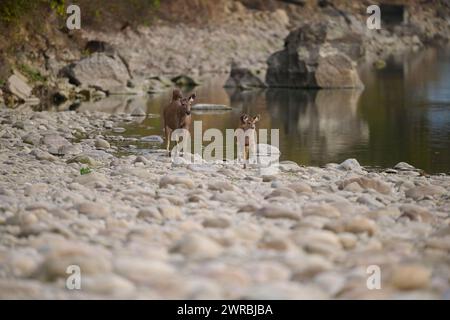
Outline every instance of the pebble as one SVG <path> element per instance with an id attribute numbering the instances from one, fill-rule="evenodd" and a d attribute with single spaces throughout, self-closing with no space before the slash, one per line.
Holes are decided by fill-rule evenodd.
<path id="1" fill-rule="evenodd" d="M 321 203 L 323 204 L 313 204 L 303 207 L 303 214 L 304 216 L 308 216 L 315 215 L 330 218 L 339 218 L 341 215 L 339 211 L 334 207 L 326 203 Z"/>
<path id="2" fill-rule="evenodd" d="M 86 202 L 78 205 L 77 208 L 79 213 L 87 216 L 94 219 L 99 219 L 108 217 L 110 214 L 109 210 L 106 204 L 102 203 L 90 202 Z"/>
<path id="3" fill-rule="evenodd" d="M 393 286 L 401 290 L 411 290 L 425 288 L 430 284 L 431 275 L 431 271 L 427 268 L 423 266 L 419 265 L 402 265 L 394 267 L 392 271 L 391 279 L 390 281 Z"/>
<path id="4" fill-rule="evenodd" d="M 98 149 L 109 149 L 110 147 L 110 143 L 107 141 L 103 139 L 99 138 L 98 137 L 95 141 L 95 147 Z"/>
<path id="5" fill-rule="evenodd" d="M 199 260 L 210 259 L 218 257 L 223 251 L 223 247 L 215 241 L 205 236 L 198 234 L 187 234 L 171 248 L 171 253 L 179 253 L 183 255 L 186 259 Z"/>
<path id="6" fill-rule="evenodd" d="M 419 186 L 408 189 L 405 193 L 406 197 L 413 198 L 414 200 L 418 200 L 428 196 L 434 197 L 442 195 L 446 193 L 446 191 L 443 187 L 430 185 L 428 186 Z"/>
<path id="7" fill-rule="evenodd" d="M 165 176 L 160 179 L 159 183 L 159 187 L 161 188 L 165 188 L 170 185 L 183 185 L 187 188 L 194 188 L 194 183 L 191 179 L 186 177 L 172 176 L 168 175 L 170 176 Z"/>
<path id="8" fill-rule="evenodd" d="M 259 209 L 255 212 L 256 215 L 264 218 L 273 219 L 281 219 L 300 220 L 302 214 L 300 210 L 291 210 L 291 209 L 279 206 L 269 205 L 271 206 L 265 206 Z"/>

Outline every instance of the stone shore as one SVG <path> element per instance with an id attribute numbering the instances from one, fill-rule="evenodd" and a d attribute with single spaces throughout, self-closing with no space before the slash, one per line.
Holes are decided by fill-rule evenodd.
<path id="1" fill-rule="evenodd" d="M 380 172 L 369 172 L 354 159 L 322 167 L 305 167 L 289 161 L 280 162 L 280 174 L 262 177 L 258 170 L 220 164 L 176 164 L 159 149 L 147 154 L 117 157 L 114 141 L 109 140 L 108 131 L 134 120 L 131 116 L 86 112 L 41 113 L 2 109 L 0 117 L 0 299 L 142 299 L 243 299 L 441 299 L 450 297 L 450 177 L 445 175 L 426 175 L 404 163 Z M 66 289 L 67 267 L 75 264 L 81 268 L 81 290 Z M 367 284 L 369 277 L 368 266 L 379 266 L 381 274 L 381 289 L 369 290 Z M 92 173 L 79 172 L 88 166 Z"/>

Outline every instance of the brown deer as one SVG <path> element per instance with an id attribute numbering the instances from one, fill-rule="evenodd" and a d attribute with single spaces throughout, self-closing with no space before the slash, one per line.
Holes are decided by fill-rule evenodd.
<path id="1" fill-rule="evenodd" d="M 240 118 L 240 122 L 239 129 L 242 129 L 244 133 L 244 140 L 245 138 L 244 147 L 244 169 L 246 169 L 246 165 L 249 157 L 250 146 L 254 152 L 256 149 L 256 123 L 260 121 L 260 115 L 252 117 L 246 114 L 242 114 Z"/>
<path id="2" fill-rule="evenodd" d="M 177 89 L 173 89 L 172 100 L 170 104 L 164 108 L 163 113 L 164 123 L 164 127 L 166 142 L 166 149 L 168 152 L 169 157 L 170 155 L 170 144 L 172 132 L 177 129 L 184 129 L 189 130 L 190 125 L 192 120 L 191 117 L 191 109 L 192 103 L 196 97 L 195 93 L 191 95 L 187 98 L 183 98 L 181 90 Z"/>

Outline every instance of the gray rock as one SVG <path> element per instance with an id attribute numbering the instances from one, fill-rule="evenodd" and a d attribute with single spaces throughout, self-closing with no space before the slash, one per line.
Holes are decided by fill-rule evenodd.
<path id="1" fill-rule="evenodd" d="M 203 226 L 207 228 L 217 228 L 222 229 L 230 227 L 231 223 L 229 219 L 225 218 L 221 218 L 220 217 L 216 218 L 208 218 L 203 221 Z"/>
<path id="2" fill-rule="evenodd" d="M 175 176 L 167 175 L 169 176 L 165 176 L 160 179 L 159 186 L 160 188 L 164 188 L 170 185 L 183 185 L 188 188 L 194 188 L 194 183 L 190 178 L 186 177 Z"/>
<path id="3" fill-rule="evenodd" d="M 437 186 L 430 185 L 426 186 L 419 186 L 411 188 L 406 191 L 405 192 L 406 197 L 412 198 L 416 200 L 422 199 L 423 198 L 427 196 L 431 196 L 433 197 L 442 195 L 446 193 L 446 191 L 443 187 Z"/>
<path id="4" fill-rule="evenodd" d="M 246 89 L 266 87 L 264 81 L 260 79 L 257 75 L 247 68 L 241 67 L 234 62 L 231 67 L 230 75 L 225 84 L 224 87 L 229 88 L 233 88 Z"/>
<path id="5" fill-rule="evenodd" d="M 362 37 L 349 30 L 341 30 L 348 27 L 344 25 L 336 25 L 331 21 L 316 23 L 307 23 L 290 33 L 285 40 L 285 48 L 269 57 L 266 83 L 271 87 L 296 87 L 319 88 L 359 88 L 363 86 L 356 70 L 356 60 L 363 55 Z"/>
<path id="6" fill-rule="evenodd" d="M 405 204 L 399 207 L 401 213 L 402 213 L 400 217 L 405 217 L 413 221 L 425 222 L 426 223 L 431 223 L 434 221 L 434 217 L 426 208 L 412 204 Z"/>
<path id="7" fill-rule="evenodd" d="M 300 220 L 302 213 L 300 210 L 295 210 L 295 211 L 288 208 L 282 207 L 281 206 L 269 205 L 270 206 L 265 206 L 259 209 L 254 213 L 258 216 L 259 216 L 270 219 L 281 219 Z"/>
<path id="8" fill-rule="evenodd" d="M 230 110 L 232 109 L 230 106 L 217 104 L 196 104 L 192 106 L 192 110 L 200 110 L 204 111 L 215 110 Z"/>
<path id="9" fill-rule="evenodd" d="M 340 182 L 338 184 L 339 189 L 344 189 L 348 186 L 353 183 L 357 183 L 361 188 L 366 189 L 370 189 L 375 190 L 383 194 L 390 194 L 391 192 L 391 187 L 385 182 L 380 180 L 380 179 L 364 177 L 357 177 L 355 178 L 347 179 Z M 353 166 L 349 164 L 345 164 L 347 168 L 353 167 Z"/>
<path id="10" fill-rule="evenodd" d="M 47 146 L 49 153 L 56 155 L 58 155 L 62 154 L 62 148 L 71 145 L 71 143 L 66 139 L 57 134 L 46 134 L 48 135 L 44 135 L 41 142 L 45 145 Z"/>
<path id="11" fill-rule="evenodd" d="M 72 83 L 85 86 L 100 87 L 103 91 L 107 91 L 110 93 L 122 93 L 126 92 L 127 82 L 131 79 L 126 65 L 118 55 L 112 55 L 104 53 L 95 53 L 91 55 L 65 67 L 61 70 L 60 75 L 69 78 Z"/>
<path id="12" fill-rule="evenodd" d="M 24 101 L 31 97 L 32 92 L 32 88 L 28 83 L 27 79 L 23 75 L 16 71 L 15 70 L 14 74 L 9 77 L 6 82 L 6 90 L 7 90 L 14 95 L 23 101 Z"/>
<path id="13" fill-rule="evenodd" d="M 184 87 L 190 87 L 197 86 L 198 84 L 194 79 L 188 76 L 184 75 L 180 75 L 171 79 L 172 82 L 179 86 Z"/>
<path id="14" fill-rule="evenodd" d="M 99 138 L 98 137 L 95 141 L 95 147 L 98 149 L 109 149 L 110 147 L 110 146 L 109 142 L 103 139 Z"/>
<path id="15" fill-rule="evenodd" d="M 56 161 L 58 158 L 45 151 L 38 149 L 33 149 L 30 154 L 34 155 L 38 160 Z"/>
<path id="16" fill-rule="evenodd" d="M 365 88 L 360 78 L 356 68 L 357 64 L 344 54 L 338 53 L 323 56 L 320 56 L 317 61 L 318 65 L 317 69 L 315 71 L 315 82 L 319 88 Z"/>
<path id="17" fill-rule="evenodd" d="M 394 166 L 394 169 L 405 171 L 413 171 L 417 169 L 413 166 L 405 162 L 400 162 Z"/>
<path id="18" fill-rule="evenodd" d="M 157 135 L 149 135 L 151 136 L 147 136 L 140 138 L 141 141 L 146 142 L 153 143 L 157 143 L 162 144 L 164 141 L 162 137 Z"/>
<path id="19" fill-rule="evenodd" d="M 220 255 L 223 251 L 222 246 L 215 241 L 205 236 L 198 234 L 190 233 L 192 234 L 188 234 L 182 238 L 171 248 L 171 252 L 175 253 L 179 253 L 185 256 L 186 259 L 199 260 L 210 259 L 215 258 Z"/>
<path id="20" fill-rule="evenodd" d="M 361 167 L 359 163 L 356 159 L 347 159 L 339 165 L 339 168 L 345 170 L 349 171 L 352 170 L 361 170 Z"/>
<path id="21" fill-rule="evenodd" d="M 109 210 L 106 204 L 105 203 L 89 202 L 78 204 L 77 209 L 80 214 L 85 215 L 91 218 L 97 219 L 101 218 L 105 218 L 109 216 L 110 214 Z"/>

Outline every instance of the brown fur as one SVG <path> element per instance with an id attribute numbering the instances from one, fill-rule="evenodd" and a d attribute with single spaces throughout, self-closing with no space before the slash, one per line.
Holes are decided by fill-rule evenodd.
<path id="1" fill-rule="evenodd" d="M 170 140 L 172 132 L 177 129 L 184 129 L 189 130 L 191 123 L 192 119 L 191 112 L 191 105 L 197 95 L 193 94 L 187 98 L 183 98 L 181 90 L 177 89 L 174 89 L 172 97 L 172 100 L 169 105 L 165 107 L 163 111 L 164 127 L 166 142 L 166 149 L 170 156 Z"/>

